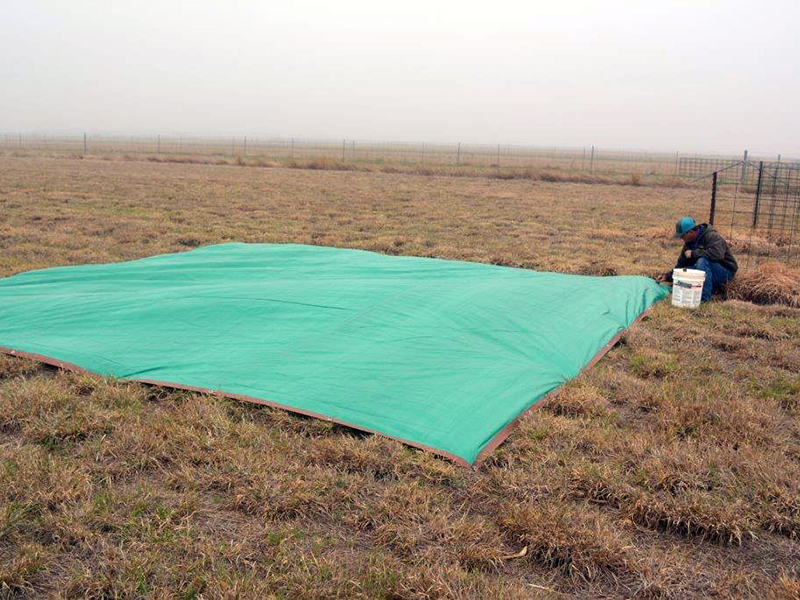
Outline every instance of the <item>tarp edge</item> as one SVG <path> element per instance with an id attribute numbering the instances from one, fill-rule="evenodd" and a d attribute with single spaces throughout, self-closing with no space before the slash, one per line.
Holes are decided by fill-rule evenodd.
<path id="1" fill-rule="evenodd" d="M 118 378 L 119 381 L 123 381 L 209 394 L 217 397 L 233 399 L 239 401 L 268 406 L 334 423 L 397 441 L 409 446 L 441 456 L 450 460 L 463 467 L 468 468 L 474 466 L 462 458 L 446 451 L 391 435 L 321 414 L 268 400 L 206 388 L 181 384 L 165 381 L 141 379 Z M 94 377 L 104 376 L 71 363 L 43 355 L 0 346 L 0 354 L 4 354 L 32 359 L 36 361 L 70 371 L 77 372 Z"/>
<path id="2" fill-rule="evenodd" d="M 521 413 L 496 434 L 490 440 L 478 455 L 471 468 L 478 469 L 487 456 L 499 447 L 519 425 L 522 419 L 530 412 L 543 406 L 562 389 L 563 384 L 552 390 Z M 653 310 L 654 304 L 644 310 L 632 321 L 628 327 L 622 329 L 607 342 L 580 371 L 576 377 L 587 371 L 603 358 L 608 353 L 626 332 Z"/>

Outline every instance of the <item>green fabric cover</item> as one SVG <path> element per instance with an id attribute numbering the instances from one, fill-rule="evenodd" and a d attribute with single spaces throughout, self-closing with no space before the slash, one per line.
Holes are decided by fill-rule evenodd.
<path id="1" fill-rule="evenodd" d="M 98 374 L 133 380 L 155 380 L 266 400 L 295 410 L 310 412 L 445 453 L 473 464 L 485 446 L 518 416 L 552 390 L 578 374 L 604 345 L 668 292 L 645 277 L 585 277 L 430 258 L 388 256 L 364 251 L 312 246 L 228 243 L 123 263 L 48 268 L 0 279 L 0 346 L 68 362 Z"/>

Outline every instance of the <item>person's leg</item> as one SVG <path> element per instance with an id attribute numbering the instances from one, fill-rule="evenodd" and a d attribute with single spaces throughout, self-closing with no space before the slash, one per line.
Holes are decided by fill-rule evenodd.
<path id="1" fill-rule="evenodd" d="M 733 273 L 732 273 L 718 262 L 710 261 L 710 267 L 714 276 L 714 287 L 711 293 L 714 293 L 722 286 L 733 278 Z"/>
<path id="2" fill-rule="evenodd" d="M 702 290 L 701 301 L 705 302 L 710 300 L 712 296 L 714 287 L 714 274 L 712 268 L 712 262 L 701 256 L 696 262 L 693 268 L 705 272 L 705 278 Z"/>
<path id="3" fill-rule="evenodd" d="M 722 285 L 733 278 L 733 274 L 719 263 L 702 257 L 697 260 L 694 269 L 705 271 L 705 279 L 701 297 L 701 301 L 704 302 L 711 300 L 714 291 Z"/>

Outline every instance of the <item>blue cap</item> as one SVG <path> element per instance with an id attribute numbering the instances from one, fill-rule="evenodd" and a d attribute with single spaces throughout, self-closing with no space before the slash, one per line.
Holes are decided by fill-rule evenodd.
<path id="1" fill-rule="evenodd" d="M 696 227 L 696 221 L 691 217 L 687 216 L 680 219 L 676 222 L 674 238 L 681 238 L 685 234 Z"/>

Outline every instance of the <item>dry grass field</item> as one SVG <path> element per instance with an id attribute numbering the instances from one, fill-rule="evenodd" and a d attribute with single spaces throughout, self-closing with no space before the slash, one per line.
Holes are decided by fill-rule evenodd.
<path id="1" fill-rule="evenodd" d="M 443 598 L 618 597 L 799 597 L 800 573 L 800 309 L 717 300 L 694 311 L 680 311 L 662 302 L 596 365 L 524 418 L 519 428 L 478 470 L 469 470 L 387 439 L 281 411 L 207 396 L 73 374 L 12 357 L 0 357 L 0 597 L 290 597 Z M 126 260 L 225 241 L 309 243 L 599 275 L 658 273 L 672 265 L 680 248 L 668 237 L 676 216 L 706 213 L 706 189 L 470 177 L 20 156 L 0 155 L 0 276 L 57 265 Z"/>

